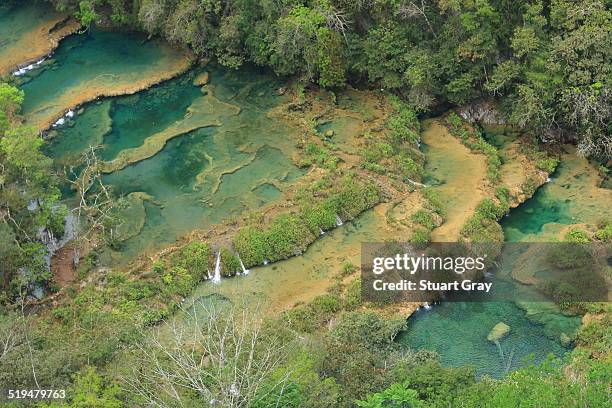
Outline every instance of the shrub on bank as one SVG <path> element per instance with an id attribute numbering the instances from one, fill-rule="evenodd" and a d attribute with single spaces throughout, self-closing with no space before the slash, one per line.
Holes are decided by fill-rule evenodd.
<path id="1" fill-rule="evenodd" d="M 428 211 L 424 209 L 420 209 L 412 215 L 411 218 L 412 221 L 424 227 L 430 231 L 434 229 L 435 225 L 432 214 Z"/>
<path id="2" fill-rule="evenodd" d="M 235 275 L 241 272 L 241 268 L 240 261 L 236 255 L 226 248 L 222 248 L 220 251 L 220 255 L 221 271 L 222 275 L 226 277 L 230 277 Z"/>
<path id="3" fill-rule="evenodd" d="M 193 241 L 181 248 L 173 258 L 173 264 L 183 268 L 193 275 L 195 279 L 199 281 L 205 278 L 212 263 L 212 252 L 209 244 L 203 242 Z"/>
<path id="4" fill-rule="evenodd" d="M 315 236 L 308 228 L 299 215 L 289 214 L 283 214 L 276 218 L 271 224 L 266 233 L 266 251 L 267 259 L 272 262 L 288 258 L 299 254 L 305 251 L 308 245 L 314 240 Z"/>
<path id="5" fill-rule="evenodd" d="M 290 310 L 285 314 L 284 319 L 294 329 L 300 332 L 311 333 L 322 328 L 335 314 L 341 310 L 341 299 L 337 296 L 331 294 L 328 294 L 317 297 L 307 304 Z"/>
<path id="6" fill-rule="evenodd" d="M 321 231 L 327 231 L 335 227 L 337 211 L 333 202 L 325 201 L 325 202 L 312 205 L 306 205 L 301 210 L 305 222 L 310 231 L 314 234 L 320 234 Z"/>
<path id="7" fill-rule="evenodd" d="M 431 237 L 430 230 L 423 228 L 416 228 L 413 233 L 409 240 L 411 244 L 428 244 L 430 241 Z"/>
<path id="8" fill-rule="evenodd" d="M 398 176 L 405 182 L 409 180 L 421 180 L 423 173 L 422 155 L 418 149 L 420 138 L 420 123 L 416 113 L 412 107 L 399 99 L 391 96 L 389 100 L 394 109 L 386 124 L 387 131 L 384 138 L 367 137 L 365 146 L 360 153 L 363 159 L 362 167 L 367 170 L 379 174 L 390 174 Z"/>
<path id="9" fill-rule="evenodd" d="M 246 226 L 238 231 L 233 240 L 233 245 L 235 249 L 239 254 L 244 264 L 249 267 L 263 264 L 266 257 L 266 234 L 260 229 L 250 226 Z"/>

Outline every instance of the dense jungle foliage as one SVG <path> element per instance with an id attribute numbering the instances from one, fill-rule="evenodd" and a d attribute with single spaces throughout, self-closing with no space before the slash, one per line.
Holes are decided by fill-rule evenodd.
<path id="1" fill-rule="evenodd" d="M 612 13 L 610 0 L 529 0 L 239 0 L 50 0 L 61 10 L 74 11 L 85 25 L 98 20 L 111 24 L 142 29 L 176 43 L 187 45 L 200 55 L 217 59 L 224 66 L 238 67 L 248 62 L 269 67 L 280 76 L 293 75 L 327 88 L 340 88 L 348 84 L 371 84 L 399 93 L 421 111 L 445 104 L 463 105 L 483 97 L 491 97 L 500 101 L 510 121 L 518 126 L 530 128 L 544 140 L 578 141 L 582 154 L 607 160 L 612 156 L 610 82 L 612 75 Z"/>

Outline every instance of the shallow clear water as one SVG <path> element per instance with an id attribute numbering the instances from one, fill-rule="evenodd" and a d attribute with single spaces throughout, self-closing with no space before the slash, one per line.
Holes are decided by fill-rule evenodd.
<path id="1" fill-rule="evenodd" d="M 192 75 L 185 75 L 161 85 L 134 95 L 117 99 L 112 105 L 112 130 L 104 137 L 102 150 L 100 155 L 103 160 L 112 160 L 121 150 L 139 146 L 151 135 L 183 117 L 193 100 L 202 95 L 199 88 L 191 85 Z"/>
<path id="2" fill-rule="evenodd" d="M 580 323 L 580 317 L 563 316 L 553 303 L 541 302 L 519 304 L 511 302 L 491 302 L 484 299 L 480 302 L 448 302 L 433 306 L 430 310 L 420 310 L 409 319 L 408 328 L 398 339 L 401 344 L 417 349 L 423 348 L 438 351 L 443 363 L 452 366 L 473 365 L 478 375 L 503 376 L 509 370 L 520 368 L 530 358 L 540 362 L 550 353 L 560 356 L 570 349 L 563 346 L 560 339 L 562 333 L 572 337 Z M 571 212 L 567 188 L 552 184 L 547 184 L 538 190 L 534 197 L 512 211 L 501 221 L 507 241 L 518 241 L 527 238 L 536 239 L 547 224 L 568 224 L 576 221 Z M 460 168 L 451 173 L 442 171 L 446 158 L 431 151 L 433 147 L 427 147 L 429 177 L 430 182 L 448 181 L 448 177 L 463 177 Z M 571 179 L 574 184 L 573 189 L 582 190 L 580 183 L 582 179 L 571 172 L 575 167 L 573 162 L 563 163 L 555 176 L 560 180 Z M 486 339 L 490 331 L 499 321 L 511 326 L 510 334 L 500 341 L 500 347 Z M 497 280 L 494 284 L 505 292 L 529 291 L 533 289 L 509 279 Z"/>
<path id="3" fill-rule="evenodd" d="M 69 165 L 77 160 L 80 154 L 84 152 L 89 146 L 97 146 L 102 144 L 105 136 L 111 129 L 112 122 L 110 116 L 111 100 L 103 100 L 105 101 L 92 103 L 78 116 L 78 120 L 70 122 L 59 131 L 53 131 L 54 137 L 45 145 L 44 149 L 45 153 L 54 158 L 56 164 L 63 165 Z"/>
<path id="4" fill-rule="evenodd" d="M 136 33 L 123 33 L 107 31 L 92 28 L 87 34 L 73 35 L 63 40 L 55 52 L 52 59 L 48 61 L 39 69 L 32 71 L 20 79 L 26 95 L 22 108 L 22 112 L 28 123 L 42 127 L 49 121 L 61 115 L 69 108 L 91 99 L 100 94 L 122 94 L 126 90 L 148 82 L 157 82 L 156 78 L 171 76 L 187 60 L 184 54 L 156 41 L 146 41 L 146 36 Z"/>
<path id="5" fill-rule="evenodd" d="M 556 171 L 551 176 L 550 181 L 538 189 L 532 198 L 517 208 L 512 210 L 509 216 L 502 219 L 502 225 L 507 241 L 557 240 L 562 238 L 561 234 L 568 225 L 584 223 L 596 226 L 601 220 L 612 219 L 612 190 L 599 187 L 599 177 L 595 168 L 585 159 L 579 157 L 571 150 L 562 155 L 562 159 Z"/>
<path id="6" fill-rule="evenodd" d="M 96 142 L 102 144 L 99 153 L 102 160 L 112 160 L 122 151 L 143 145 L 148 137 L 174 125 L 190 115 L 202 115 L 218 121 L 219 125 L 200 128 L 178 136 L 168 141 L 161 151 L 151 157 L 104 176 L 104 180 L 121 196 L 142 191 L 151 197 L 145 203 L 145 222 L 141 231 L 122 245 L 119 252 L 113 253 L 113 262 L 124 262 L 146 251 L 159 249 L 195 229 L 204 228 L 281 198 L 283 185 L 291 182 L 303 173 L 289 159 L 295 151 L 292 127 L 266 116 L 270 109 L 283 101 L 274 91 L 280 85 L 269 76 L 254 69 L 232 72 L 211 66 L 207 93 L 224 103 L 232 105 L 239 115 L 224 116 L 212 111 L 189 112 L 189 106 L 206 97 L 200 88 L 193 85 L 194 71 L 134 95 L 113 98 L 102 103 L 89 103 L 69 126 L 59 128 L 47 148 L 58 164 L 64 163 L 82 152 L 89 143 Z"/>
<path id="7" fill-rule="evenodd" d="M 545 225 L 553 223 L 562 224 L 573 224 L 569 209 L 569 202 L 554 196 L 550 194 L 550 189 L 546 184 L 535 193 L 533 197 L 515 209 L 513 209 L 509 215 L 502 220 L 502 225 L 507 241 L 520 241 L 524 235 L 538 234 Z"/>
<path id="8" fill-rule="evenodd" d="M 37 3 L 31 4 L 26 7 L 8 7 L 4 6 L 0 2 L 0 55 L 11 46 L 15 44 L 27 34 L 37 28 L 39 24 L 48 20 L 52 20 L 56 15 L 52 7 L 47 4 L 39 4 Z"/>
<path id="9" fill-rule="evenodd" d="M 569 350 L 562 346 L 559 337 L 562 332 L 555 330 L 546 330 L 545 326 L 528 319 L 524 311 L 512 302 L 448 302 L 433 306 L 429 311 L 422 309 L 416 312 L 409 320 L 409 329 L 397 339 L 400 343 L 416 349 L 422 348 L 436 351 L 440 354 L 442 363 L 453 366 L 472 365 L 476 370 L 477 375 L 487 374 L 494 377 L 502 377 L 506 372 L 507 367 L 511 370 L 519 368 L 532 357 L 536 362 L 543 360 L 549 353 L 560 355 Z M 487 340 L 487 335 L 498 322 L 503 322 L 511 327 L 509 335 L 500 341 L 502 355 L 498 346 Z M 560 322 L 559 326 L 567 330 L 574 330 L 578 327 L 580 319 L 555 315 Z"/>

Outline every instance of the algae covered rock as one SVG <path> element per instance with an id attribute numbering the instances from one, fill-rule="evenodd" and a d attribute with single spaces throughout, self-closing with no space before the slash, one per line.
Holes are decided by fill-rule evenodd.
<path id="1" fill-rule="evenodd" d="M 564 332 L 563 331 L 560 335 L 560 340 L 561 344 L 565 347 L 568 347 L 571 343 L 571 338 Z"/>
<path id="2" fill-rule="evenodd" d="M 497 324 L 496 324 L 490 332 L 487 337 L 488 340 L 492 342 L 497 342 L 504 338 L 506 336 L 507 336 L 511 329 L 508 325 L 502 322 L 501 322 Z"/>
<path id="3" fill-rule="evenodd" d="M 205 71 L 197 75 L 194 79 L 193 84 L 197 86 L 201 86 L 205 85 L 209 82 L 210 78 L 210 74 L 209 73 Z"/>
<path id="4" fill-rule="evenodd" d="M 327 130 L 324 135 L 329 138 L 333 137 L 335 133 L 333 130 Z"/>

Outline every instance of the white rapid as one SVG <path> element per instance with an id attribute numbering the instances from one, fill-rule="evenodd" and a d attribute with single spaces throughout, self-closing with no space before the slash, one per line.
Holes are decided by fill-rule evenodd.
<path id="1" fill-rule="evenodd" d="M 221 262 L 220 254 L 220 250 L 217 254 L 216 262 L 215 266 L 214 275 L 212 279 L 213 284 L 214 283 L 219 283 L 221 280 L 221 269 L 220 260 Z"/>
<path id="2" fill-rule="evenodd" d="M 244 264 L 239 255 L 238 254 L 238 259 L 239 259 L 242 270 L 242 274 L 245 275 L 249 274 L 250 270 L 245 268 Z"/>
<path id="3" fill-rule="evenodd" d="M 336 217 L 336 225 L 339 226 L 343 225 L 343 223 L 341 219 L 337 214 Z"/>

